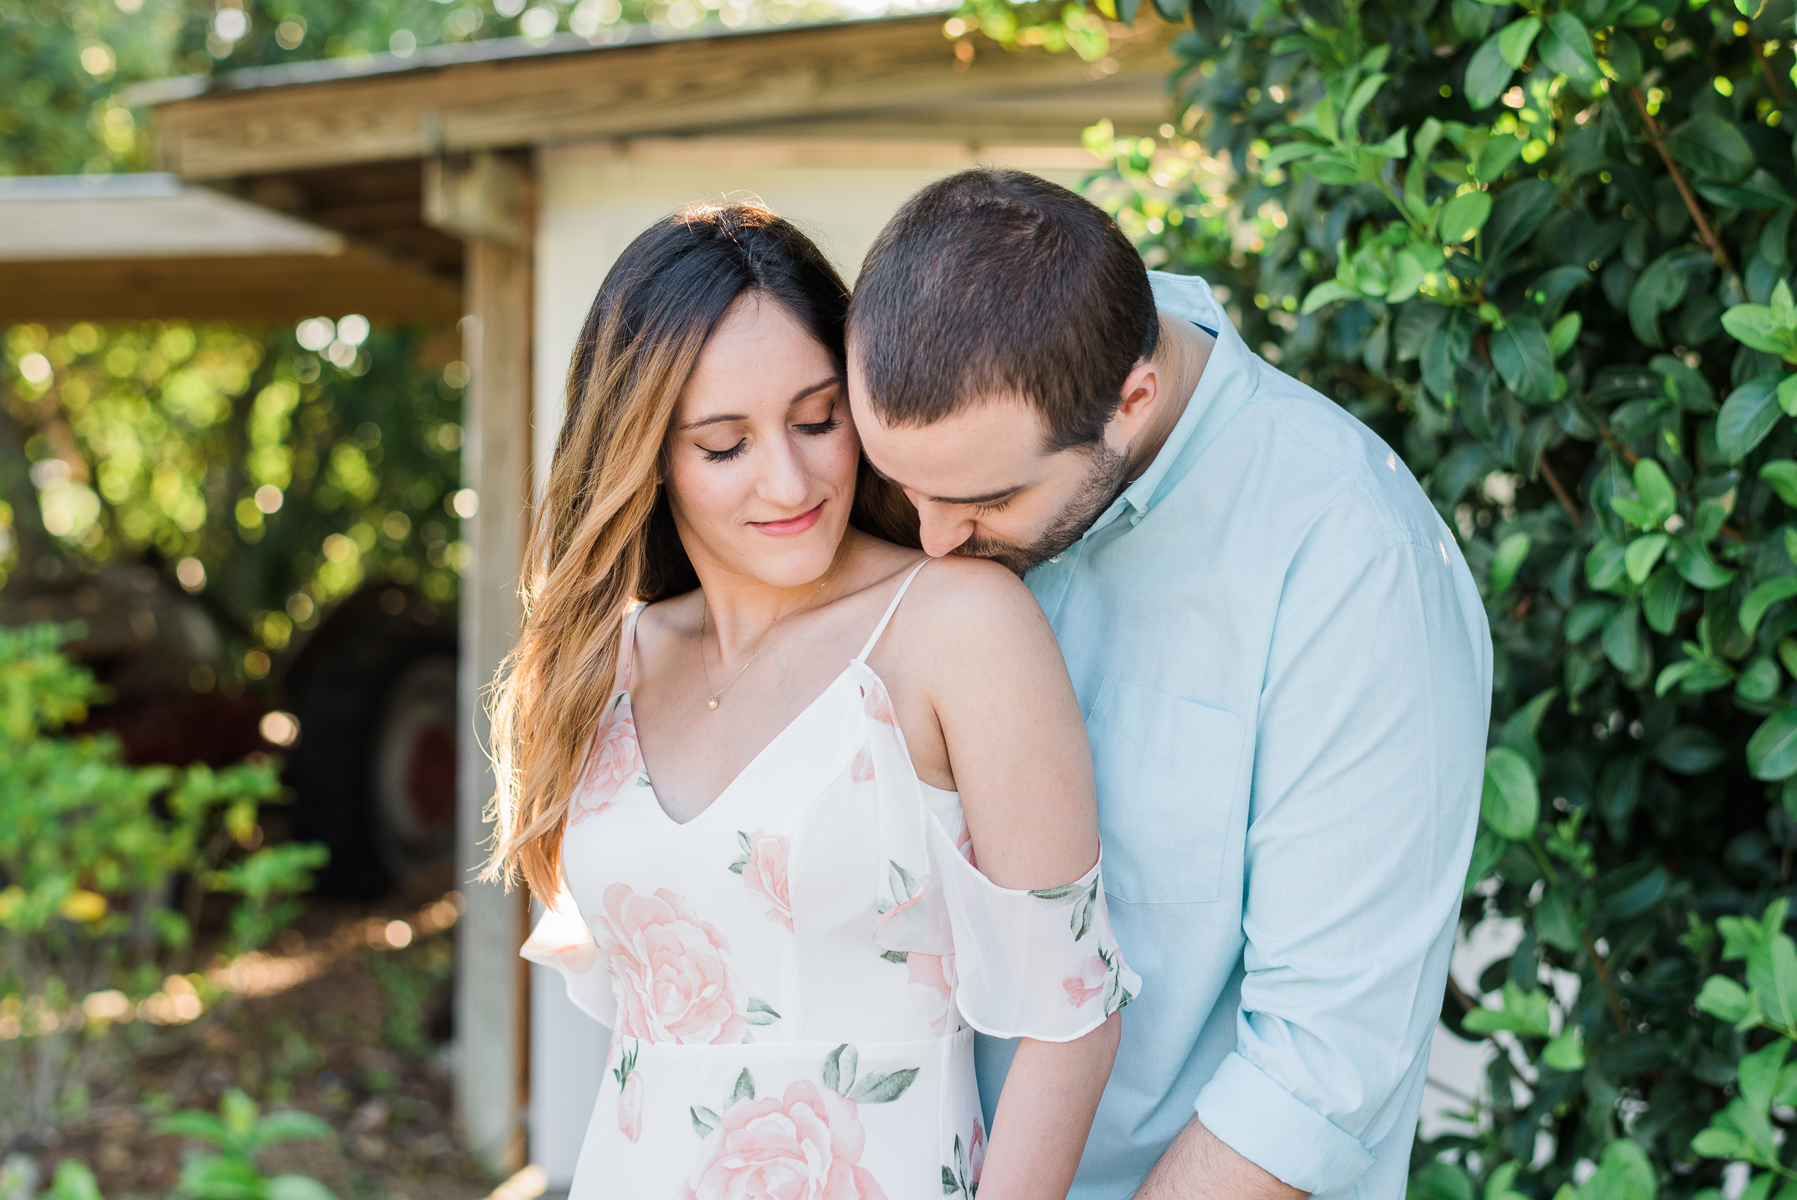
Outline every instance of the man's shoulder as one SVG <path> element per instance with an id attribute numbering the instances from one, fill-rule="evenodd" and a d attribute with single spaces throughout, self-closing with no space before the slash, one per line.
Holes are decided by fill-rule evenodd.
<path id="1" fill-rule="evenodd" d="M 1198 474 L 1217 481 L 1217 464 L 1231 464 L 1249 477 L 1229 481 L 1232 493 L 1258 492 L 1268 507 L 1263 509 L 1306 528 L 1327 527 L 1340 534 L 1352 530 L 1356 542 L 1412 540 L 1433 545 L 1439 533 L 1440 518 L 1401 458 L 1372 429 L 1327 396 L 1260 358 L 1239 341 L 1227 312 L 1207 282 L 1198 277 L 1149 272 L 1158 305 L 1167 312 L 1216 331 L 1219 337 L 1233 339 L 1252 365 L 1251 380 L 1241 409 L 1205 451 L 1209 469 Z"/>

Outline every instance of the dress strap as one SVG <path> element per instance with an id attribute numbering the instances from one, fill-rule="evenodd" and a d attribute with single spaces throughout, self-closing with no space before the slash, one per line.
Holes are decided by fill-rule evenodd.
<path id="1" fill-rule="evenodd" d="M 639 602 L 631 606 L 625 617 L 621 634 L 619 673 L 623 690 L 627 690 L 631 687 L 634 658 L 637 620 L 646 605 Z"/>
<path id="2" fill-rule="evenodd" d="M 890 622 L 910 585 L 917 575 L 934 558 L 926 557 L 914 567 L 901 584 L 868 640 L 860 652 L 852 661 L 862 663 L 875 646 Z"/>

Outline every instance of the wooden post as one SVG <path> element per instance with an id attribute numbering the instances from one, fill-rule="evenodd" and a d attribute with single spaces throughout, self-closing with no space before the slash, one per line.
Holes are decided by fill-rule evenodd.
<path id="1" fill-rule="evenodd" d="M 434 173 L 456 186 L 454 202 L 425 205 L 441 226 L 467 235 L 465 353 L 471 376 L 465 400 L 464 486 L 475 490 L 479 506 L 462 528 L 474 562 L 462 591 L 459 705 L 462 728 L 476 738 L 458 764 L 457 861 L 466 910 L 458 926 L 456 996 L 456 1096 L 458 1125 L 468 1150 L 498 1174 L 521 1168 L 525 1150 L 523 1119 L 528 1091 L 528 970 L 518 955 L 529 917 L 526 895 L 471 881 L 485 857 L 491 826 L 481 815 L 494 790 L 484 696 L 499 663 L 514 642 L 522 616 L 518 588 L 527 532 L 530 473 L 532 306 L 532 246 L 529 178 L 522 171 L 483 169 L 482 178 L 517 190 L 500 205 L 517 216 L 511 229 L 498 228 L 489 220 L 496 206 L 478 205 L 483 220 L 462 226 L 455 216 L 468 213 L 472 199 L 460 170 Z"/>

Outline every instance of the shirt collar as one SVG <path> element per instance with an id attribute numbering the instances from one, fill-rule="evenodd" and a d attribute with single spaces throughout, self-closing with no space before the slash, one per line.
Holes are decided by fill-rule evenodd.
<path id="1" fill-rule="evenodd" d="M 1087 533 L 1109 525 L 1128 508 L 1133 523 L 1139 523 L 1172 485 L 1177 483 L 1210 438 L 1197 433 L 1225 395 L 1245 395 L 1252 390 L 1254 360 L 1207 283 L 1199 277 L 1149 272 L 1159 309 L 1213 332 L 1216 344 L 1176 425 L 1145 470 L 1118 497 Z"/>

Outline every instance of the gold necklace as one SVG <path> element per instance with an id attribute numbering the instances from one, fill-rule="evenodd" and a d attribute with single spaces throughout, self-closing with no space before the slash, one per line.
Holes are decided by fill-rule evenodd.
<path id="1" fill-rule="evenodd" d="M 832 579 L 844 556 L 847 542 L 846 536 L 831 565 L 818 586 L 802 605 L 780 616 L 768 627 L 755 651 L 738 671 L 723 687 L 713 690 L 704 649 L 704 641 L 708 624 L 708 602 L 702 590 L 702 620 L 698 649 L 703 678 L 708 695 L 707 709 L 714 711 L 719 708 L 721 695 L 732 687 L 758 658 L 776 628 L 789 617 L 811 608 Z"/>

